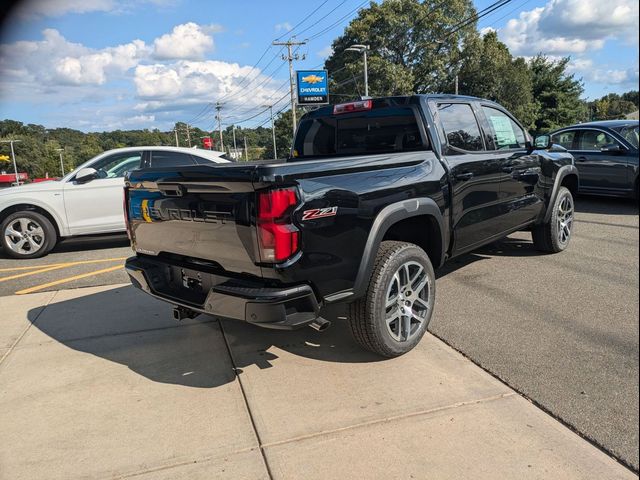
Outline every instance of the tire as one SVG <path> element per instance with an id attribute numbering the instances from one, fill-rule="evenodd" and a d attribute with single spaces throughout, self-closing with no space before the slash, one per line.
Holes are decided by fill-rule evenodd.
<path id="1" fill-rule="evenodd" d="M 537 226 L 532 230 L 532 237 L 535 248 L 540 251 L 548 253 L 557 253 L 566 249 L 570 242 L 573 230 L 574 216 L 574 202 L 571 192 L 565 187 L 561 187 L 552 206 L 552 212 L 548 222 Z"/>
<path id="2" fill-rule="evenodd" d="M 380 244 L 369 285 L 364 296 L 348 306 L 349 326 L 354 338 L 362 347 L 379 355 L 390 358 L 402 355 L 414 349 L 425 333 L 433 312 L 435 301 L 435 274 L 429 258 L 423 250 L 414 244 L 395 241 L 385 241 Z"/>
<path id="3" fill-rule="evenodd" d="M 56 245 L 57 239 L 56 231 L 49 219 L 37 212 L 24 210 L 12 213 L 3 220 L 0 226 L 0 231 L 2 246 L 6 254 L 12 258 L 23 259 L 38 258 L 44 256 Z M 26 237 L 24 232 L 27 232 Z"/>

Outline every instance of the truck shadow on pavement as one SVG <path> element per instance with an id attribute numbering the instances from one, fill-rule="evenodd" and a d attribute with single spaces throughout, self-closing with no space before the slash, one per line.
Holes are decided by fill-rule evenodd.
<path id="1" fill-rule="evenodd" d="M 235 321 L 219 320 L 205 315 L 178 323 L 172 318 L 170 305 L 147 296 L 131 286 L 123 286 L 67 300 L 54 301 L 43 310 L 36 308 L 29 311 L 28 318 L 34 327 L 51 339 L 76 351 L 87 353 L 126 366 L 132 371 L 155 382 L 201 388 L 213 388 L 233 381 L 237 371 L 254 366 L 263 369 L 275 367 L 281 351 L 316 360 L 336 362 L 374 362 L 384 360 L 361 349 L 352 339 L 345 320 L 336 317 L 342 315 L 341 309 L 333 309 L 325 314 L 333 323 L 332 327 L 321 333 L 309 328 L 292 331 L 270 330 Z M 38 342 L 45 345 L 49 340 L 38 335 Z"/>
<path id="2" fill-rule="evenodd" d="M 143 293 L 128 285 L 76 297 L 77 290 L 62 292 L 75 292 L 72 299 L 56 299 L 43 310 L 34 307 L 27 315 L 33 326 L 49 338 L 74 350 L 90 354 L 125 366 L 134 372 L 156 382 L 200 388 L 213 388 L 230 382 L 246 368 L 255 367 L 262 369 L 277 367 L 279 355 L 291 354 L 313 360 L 346 363 L 379 362 L 385 359 L 363 350 L 352 338 L 348 328 L 346 305 L 333 305 L 323 309 L 322 316 L 333 323 L 324 333 L 308 328 L 292 331 L 271 330 L 232 320 L 221 320 L 205 315 L 178 323 L 172 318 L 170 306 Z M 501 255 L 520 256 L 539 255 L 530 242 L 514 239 L 506 239 L 453 260 L 437 271 L 437 279 L 475 262 Z"/>

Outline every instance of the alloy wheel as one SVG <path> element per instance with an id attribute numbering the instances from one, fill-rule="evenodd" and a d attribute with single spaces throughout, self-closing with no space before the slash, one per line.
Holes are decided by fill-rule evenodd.
<path id="1" fill-rule="evenodd" d="M 574 208 L 573 201 L 570 195 L 565 195 L 559 202 L 557 215 L 558 237 L 559 242 L 564 245 L 569 241 L 574 218 Z"/>
<path id="2" fill-rule="evenodd" d="M 410 261 L 401 265 L 394 274 L 386 293 L 385 310 L 385 323 L 389 333 L 397 342 L 405 342 L 410 340 L 421 331 L 422 325 L 427 321 L 433 300 L 429 294 L 430 288 L 428 274 L 422 265 L 414 261 Z"/>
<path id="3" fill-rule="evenodd" d="M 46 239 L 43 227 L 38 222 L 33 219 L 25 217 L 19 217 L 11 221 L 5 228 L 4 234 L 5 238 L 5 245 L 13 251 L 21 255 L 27 255 L 32 254 L 43 248 Z"/>

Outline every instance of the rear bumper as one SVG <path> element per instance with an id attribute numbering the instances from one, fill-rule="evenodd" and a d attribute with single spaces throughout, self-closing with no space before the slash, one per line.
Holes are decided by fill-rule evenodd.
<path id="1" fill-rule="evenodd" d="M 186 267 L 182 265 L 148 258 L 130 257 L 125 264 L 125 268 L 134 286 L 159 299 L 194 311 L 219 317 L 241 320 L 268 328 L 281 329 L 295 329 L 308 325 L 319 317 L 319 306 L 314 293 L 309 285 L 301 285 L 276 288 L 261 286 L 259 282 L 242 281 L 201 270 L 194 270 L 192 266 Z"/>

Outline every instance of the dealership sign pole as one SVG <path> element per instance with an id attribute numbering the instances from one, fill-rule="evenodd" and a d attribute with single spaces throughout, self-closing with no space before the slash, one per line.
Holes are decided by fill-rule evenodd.
<path id="1" fill-rule="evenodd" d="M 3 143 L 9 143 L 10 145 L 11 156 L 12 158 L 15 175 L 15 181 L 16 185 L 19 185 L 19 179 L 16 161 L 15 157 L 14 146 L 13 147 L 14 142 L 19 142 L 22 140 L 4 140 L 0 142 Z"/>

